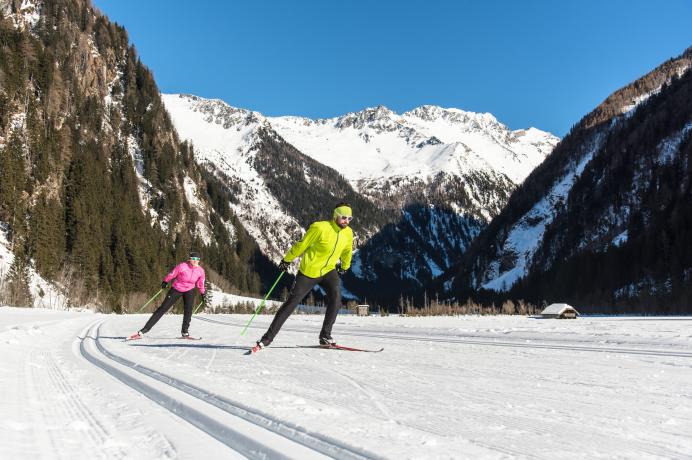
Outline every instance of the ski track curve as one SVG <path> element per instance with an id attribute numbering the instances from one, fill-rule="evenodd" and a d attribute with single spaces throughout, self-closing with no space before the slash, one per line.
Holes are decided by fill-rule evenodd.
<path id="1" fill-rule="evenodd" d="M 290 423 L 279 420 L 269 415 L 225 398 L 150 368 L 137 364 L 106 349 L 99 339 L 100 326 L 106 321 L 98 320 L 91 324 L 80 338 L 79 348 L 83 357 L 115 378 L 151 399 L 158 404 L 225 444 L 232 449 L 250 458 L 274 458 L 279 459 L 290 458 L 278 451 L 261 444 L 204 414 L 203 406 L 210 407 L 254 425 L 276 436 L 280 436 L 284 441 L 296 445 L 295 449 L 314 458 L 331 458 L 348 460 L 359 459 L 382 459 L 377 455 L 343 443 L 318 433 L 312 433 Z M 158 388 L 164 386 L 192 397 L 196 402 L 192 404 L 183 404 Z M 145 379 L 134 375 L 133 373 L 144 375 Z M 297 458 L 307 458 L 302 455 Z"/>
<path id="2" fill-rule="evenodd" d="M 51 446 L 50 456 L 57 458 L 72 458 L 75 445 L 75 439 L 63 436 L 64 427 L 81 433 L 80 444 L 86 444 L 86 450 L 96 459 L 127 459 L 130 455 L 121 446 L 108 444 L 113 435 L 85 403 L 79 390 L 66 376 L 64 362 L 57 356 L 58 350 L 45 351 L 33 345 L 25 363 L 25 372 L 27 392 L 30 396 L 30 404 L 38 406 L 36 425 L 43 428 L 32 430 L 37 439 L 46 439 L 47 442 L 38 441 L 37 446 Z M 60 320 L 39 323 L 42 328 L 59 324 Z M 44 421 L 61 420 L 60 426 L 51 425 Z"/>
<path id="3" fill-rule="evenodd" d="M 460 344 L 518 348 L 577 351 L 637 355 L 642 355 L 671 357 L 692 358 L 692 352 L 615 347 L 597 347 L 569 344 L 561 345 L 557 343 L 552 343 L 548 340 L 541 340 L 547 343 L 530 343 L 498 339 L 494 340 L 479 340 L 475 337 L 484 337 L 473 334 L 459 334 L 455 335 L 435 334 L 420 336 L 407 335 L 389 332 L 368 333 L 342 329 L 340 335 L 347 336 L 388 339 L 408 341 L 431 342 L 450 344 Z M 204 317 L 194 316 L 195 319 L 221 325 L 240 327 L 245 327 L 241 323 L 222 321 Z M 309 333 L 315 331 L 312 329 L 302 328 L 294 326 L 284 326 L 283 330 L 294 332 Z M 250 328 L 260 328 L 251 325 Z"/>

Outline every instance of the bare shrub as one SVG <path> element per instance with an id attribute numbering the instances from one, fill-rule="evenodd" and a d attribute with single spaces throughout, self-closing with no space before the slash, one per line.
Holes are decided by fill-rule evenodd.
<path id="1" fill-rule="evenodd" d="M 502 314 L 507 315 L 511 315 L 515 314 L 516 311 L 514 302 L 511 301 L 511 300 L 507 300 L 502 304 L 501 308 Z"/>
<path id="2" fill-rule="evenodd" d="M 470 315 L 497 315 L 501 314 L 510 315 L 523 315 L 532 314 L 537 310 L 536 306 L 521 300 L 516 301 L 508 300 L 504 301 L 499 308 L 494 304 L 484 305 L 475 302 L 471 297 L 462 303 L 455 301 L 440 301 L 437 299 L 428 301 L 427 296 L 425 298 L 426 304 L 423 306 L 415 306 L 409 298 L 400 297 L 398 304 L 398 311 L 405 316 L 447 316 Z M 381 312 L 388 311 L 383 308 Z"/>

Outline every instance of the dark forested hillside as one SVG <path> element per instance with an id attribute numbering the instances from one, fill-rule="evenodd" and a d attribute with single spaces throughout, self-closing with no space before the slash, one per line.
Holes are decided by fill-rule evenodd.
<path id="1" fill-rule="evenodd" d="M 422 302 L 425 289 L 442 270 L 457 260 L 485 224 L 481 214 L 482 210 L 472 204 L 474 198 L 494 203 L 497 196 L 506 197 L 506 189 L 497 184 L 509 188 L 512 184 L 501 177 L 489 178 L 479 173 L 468 177 L 476 196 L 472 198 L 459 179 L 441 174 L 433 184 L 411 185 L 392 196 L 383 190 L 377 198 L 367 198 L 353 189 L 349 183 L 334 170 L 306 156 L 269 129 L 260 128 L 259 141 L 253 148 L 256 152 L 254 165 L 269 189 L 289 215 L 294 216 L 305 229 L 314 220 L 331 218 L 330 212 L 335 202 L 343 199 L 352 205 L 356 217 L 352 225 L 355 233 L 357 249 L 352 270 L 344 277 L 344 284 L 349 292 L 377 304 L 395 306 L 402 295 Z M 462 216 L 447 203 L 461 203 L 468 212 Z M 395 205 L 384 204 L 395 200 Z"/>
<path id="2" fill-rule="evenodd" d="M 132 293 L 155 291 L 157 282 L 174 261 L 184 258 L 190 247 L 203 251 L 207 263 L 243 290 L 258 291 L 260 286 L 255 267 L 263 261 L 251 239 L 244 233 L 219 196 L 224 193 L 224 186 L 196 166 L 190 147 L 179 142 L 150 71 L 141 62 L 124 29 L 95 11 L 88 0 L 48 0 L 29 2 L 0 0 L 0 220 L 15 257 L 2 299 L 16 305 L 30 305 L 28 272 L 31 267 L 46 279 L 57 282 L 76 303 L 92 302 L 105 308 L 119 310 Z M 186 196 L 185 186 L 200 199 L 194 206 Z"/>
<path id="3" fill-rule="evenodd" d="M 568 301 L 579 305 L 583 311 L 631 311 L 657 313 L 689 312 L 692 307 L 692 254 L 689 243 L 692 205 L 690 158 L 692 135 L 692 48 L 684 54 L 663 64 L 650 73 L 615 93 L 579 122 L 540 167 L 535 170 L 510 198 L 506 208 L 475 241 L 456 274 L 454 292 L 457 297 L 471 296 L 487 301 L 509 298 L 524 298 L 535 302 Z M 520 241 L 521 236 L 534 235 L 532 242 Z"/>
<path id="4" fill-rule="evenodd" d="M 343 200 L 350 203 L 352 207 L 358 211 L 358 217 L 353 224 L 356 231 L 370 233 L 393 219 L 395 213 L 382 210 L 354 190 L 349 183 L 334 170 L 304 155 L 273 132 L 262 127 L 259 131 L 259 141 L 254 147 L 257 151 L 254 167 L 265 181 L 269 189 L 281 204 L 306 228 L 320 215 L 324 219 L 331 219 L 331 211 L 336 203 Z M 306 174 L 310 179 L 306 181 Z"/>

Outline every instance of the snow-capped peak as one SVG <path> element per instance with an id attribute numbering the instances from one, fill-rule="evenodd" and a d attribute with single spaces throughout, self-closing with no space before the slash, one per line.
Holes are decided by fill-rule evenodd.
<path id="1" fill-rule="evenodd" d="M 492 114 L 488 113 L 482 113 L 468 112 L 460 109 L 452 108 L 444 108 L 433 105 L 424 105 L 404 113 L 402 117 L 414 118 L 418 118 L 425 121 L 432 122 L 440 120 L 446 120 L 450 122 L 466 125 L 475 123 L 478 126 L 488 126 L 497 125 L 502 126 Z"/>
<path id="2" fill-rule="evenodd" d="M 166 95 L 165 103 L 168 110 L 178 113 L 178 110 L 182 109 L 200 114 L 205 122 L 219 125 L 226 129 L 233 127 L 246 126 L 265 120 L 263 116 L 257 112 L 231 106 L 219 99 L 207 99 L 192 95 L 180 95 Z"/>
<path id="3" fill-rule="evenodd" d="M 296 116 L 266 117 L 259 113 L 233 107 L 220 100 L 212 100 L 189 95 L 165 95 L 164 99 L 168 110 L 175 114 L 187 113 L 181 132 L 198 146 L 202 142 L 217 149 L 248 149 L 247 136 L 232 135 L 240 143 L 234 147 L 225 130 L 249 133 L 260 124 L 265 124 L 299 150 L 318 161 L 337 170 L 355 185 L 362 180 L 415 176 L 424 179 L 441 173 L 463 175 L 476 170 L 490 171 L 505 175 L 515 183 L 519 183 L 548 155 L 559 139 L 551 134 L 534 128 L 512 131 L 490 114 L 468 112 L 458 109 L 425 105 L 400 115 L 383 106 L 370 108 L 329 119 L 313 120 Z M 218 133 L 224 142 L 215 142 L 211 131 L 199 132 L 205 125 L 218 125 L 213 131 Z M 191 123 L 200 135 L 185 135 L 192 128 Z"/>
<path id="4" fill-rule="evenodd" d="M 369 126 L 387 129 L 387 128 L 396 126 L 397 119 L 399 118 L 397 114 L 384 106 L 381 105 L 373 108 L 367 108 L 361 111 L 348 114 L 338 118 L 334 124 L 338 128 L 342 129 L 349 128 L 362 129 Z"/>

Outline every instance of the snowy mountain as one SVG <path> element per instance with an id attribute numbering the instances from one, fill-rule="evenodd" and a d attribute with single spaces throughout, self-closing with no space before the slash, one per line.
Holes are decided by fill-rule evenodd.
<path id="1" fill-rule="evenodd" d="M 301 151 L 337 170 L 356 185 L 400 177 L 433 177 L 440 173 L 464 175 L 480 170 L 489 170 L 506 176 L 515 183 L 520 183 L 533 168 L 543 160 L 559 140 L 548 133 L 532 128 L 527 130 L 511 131 L 489 114 L 480 114 L 431 106 L 423 106 L 400 115 L 381 106 L 331 119 L 313 120 L 295 117 L 270 118 L 269 122 L 282 137 Z M 363 192 L 368 188 L 358 187 Z"/>
<path id="2" fill-rule="evenodd" d="M 462 297 L 482 289 L 533 300 L 560 299 L 595 305 L 622 305 L 643 307 L 663 298 L 672 311 L 684 301 L 692 276 L 692 257 L 688 250 L 689 217 L 692 213 L 689 160 L 692 138 L 692 49 L 688 49 L 682 56 L 668 61 L 638 80 L 616 92 L 578 123 L 542 165 L 538 167 L 510 198 L 507 206 L 480 235 L 464 258 L 461 270 L 455 273 L 454 294 Z"/>
<path id="3" fill-rule="evenodd" d="M 366 296 L 376 282 L 380 287 L 389 285 L 399 296 L 402 281 L 418 290 L 457 261 L 470 242 L 493 216 L 497 215 L 513 189 L 550 151 L 559 139 L 536 129 L 511 131 L 491 116 L 426 105 L 399 116 L 383 106 L 330 119 L 313 120 L 299 117 L 266 117 L 256 112 L 232 107 L 220 100 L 211 100 L 189 95 L 161 95 L 180 136 L 194 144 L 196 157 L 231 182 L 237 200 L 233 204 L 233 210 L 267 255 L 277 261 L 305 226 L 328 211 L 329 204 L 302 219 L 296 215 L 315 200 L 281 200 L 286 190 L 271 190 L 276 177 L 261 173 L 258 158 L 268 156 L 262 151 L 270 144 L 282 145 L 268 161 L 275 162 L 290 149 L 294 158 L 293 165 L 302 164 L 285 185 L 336 199 L 347 194 L 359 201 L 354 222 L 359 250 L 355 256 L 353 276 L 346 285 Z M 336 190 L 318 185 L 320 178 L 329 177 L 332 184 L 339 183 Z M 319 175 L 315 174 L 319 165 L 326 169 Z M 286 176 L 286 171 L 274 170 L 280 176 Z"/>

